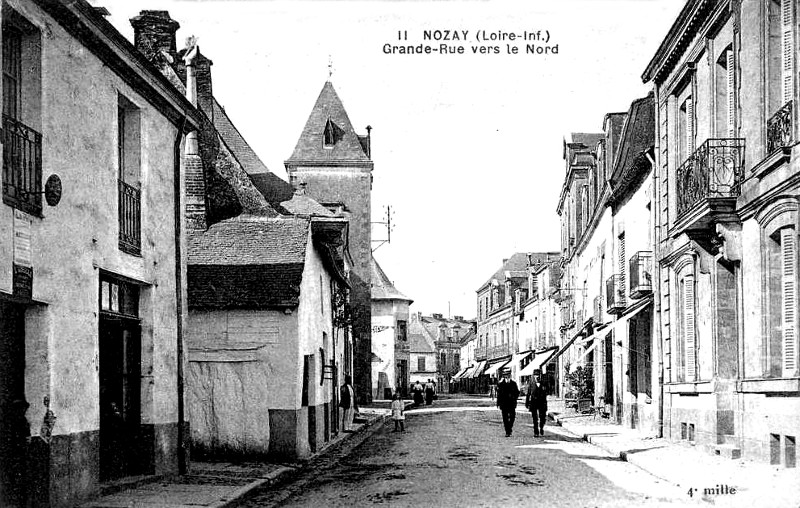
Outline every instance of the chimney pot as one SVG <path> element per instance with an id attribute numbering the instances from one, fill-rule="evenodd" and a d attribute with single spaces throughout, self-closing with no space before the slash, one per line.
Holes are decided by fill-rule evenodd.
<path id="1" fill-rule="evenodd" d="M 163 50 L 175 60 L 177 54 L 175 34 L 180 26 L 178 22 L 172 19 L 167 11 L 151 10 L 142 10 L 139 15 L 131 19 L 130 22 L 134 29 L 134 45 L 147 59 L 153 61 Z"/>

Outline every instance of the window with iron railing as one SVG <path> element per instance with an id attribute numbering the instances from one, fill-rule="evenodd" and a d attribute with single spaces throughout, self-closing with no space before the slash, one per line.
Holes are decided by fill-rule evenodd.
<path id="1" fill-rule="evenodd" d="M 138 108 L 128 100 L 119 95 L 118 114 L 118 204 L 119 226 L 119 247 L 122 251 L 135 255 L 141 255 L 141 201 L 140 178 L 140 152 L 141 148 L 140 139 L 140 116 Z"/>
<path id="2" fill-rule="evenodd" d="M 771 154 L 779 149 L 791 146 L 794 140 L 792 119 L 793 117 L 793 101 L 789 101 L 774 114 L 767 122 L 766 128 L 767 132 L 766 136 L 767 144 L 766 151 L 767 155 Z"/>
<path id="3" fill-rule="evenodd" d="M 684 215 L 700 202 L 708 199 L 729 198 L 735 198 L 739 196 L 743 177 L 743 165 L 745 140 L 741 138 L 717 138 L 709 139 L 693 152 L 689 157 L 677 170 L 677 213 L 679 217 Z"/>
<path id="4" fill-rule="evenodd" d="M 613 314 L 621 312 L 626 307 L 625 296 L 625 288 L 620 275 L 616 274 L 608 278 L 606 282 L 606 294 L 607 300 L 606 309 L 608 313 Z"/>
<path id="5" fill-rule="evenodd" d="M 40 49 L 38 31 L 18 14 L 11 10 L 7 14 L 4 7 L 4 20 L 2 28 L 3 85 L 2 122 L 3 162 L 2 187 L 3 203 L 31 214 L 40 215 L 42 208 L 42 135 L 26 123 L 37 123 L 40 99 L 39 95 Z"/>
<path id="6" fill-rule="evenodd" d="M 630 258 L 629 268 L 630 288 L 630 294 L 631 298 L 640 298 L 652 292 L 652 252 L 648 251 L 639 251 Z"/>

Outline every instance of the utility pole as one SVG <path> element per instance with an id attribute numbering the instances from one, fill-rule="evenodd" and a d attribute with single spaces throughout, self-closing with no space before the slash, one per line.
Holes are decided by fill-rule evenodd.
<path id="1" fill-rule="evenodd" d="M 373 239 L 372 243 L 377 243 L 377 246 L 372 249 L 373 254 L 380 246 L 391 242 L 391 233 L 394 227 L 392 223 L 392 217 L 393 213 L 391 210 L 391 206 L 387 205 L 385 209 L 386 210 L 384 220 L 376 222 L 372 222 L 372 224 L 384 225 L 386 228 L 386 235 L 385 239 Z"/>

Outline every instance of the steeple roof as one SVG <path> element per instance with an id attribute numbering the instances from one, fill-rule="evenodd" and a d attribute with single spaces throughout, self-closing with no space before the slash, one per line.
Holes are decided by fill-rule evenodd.
<path id="1" fill-rule="evenodd" d="M 372 300 L 402 300 L 407 301 L 410 303 L 414 301 L 403 294 L 397 289 L 377 262 L 373 256 L 372 258 L 371 294 Z"/>
<path id="2" fill-rule="evenodd" d="M 312 110 L 292 155 L 285 163 L 346 161 L 351 162 L 371 162 L 367 150 L 354 130 L 342 103 L 330 81 L 326 81 Z"/>

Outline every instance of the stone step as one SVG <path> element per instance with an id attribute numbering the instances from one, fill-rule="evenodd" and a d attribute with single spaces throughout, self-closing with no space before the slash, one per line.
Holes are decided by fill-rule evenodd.
<path id="1" fill-rule="evenodd" d="M 737 445 L 733 444 L 717 444 L 712 447 L 713 452 L 715 455 L 730 459 L 737 459 L 741 458 L 741 449 Z"/>

